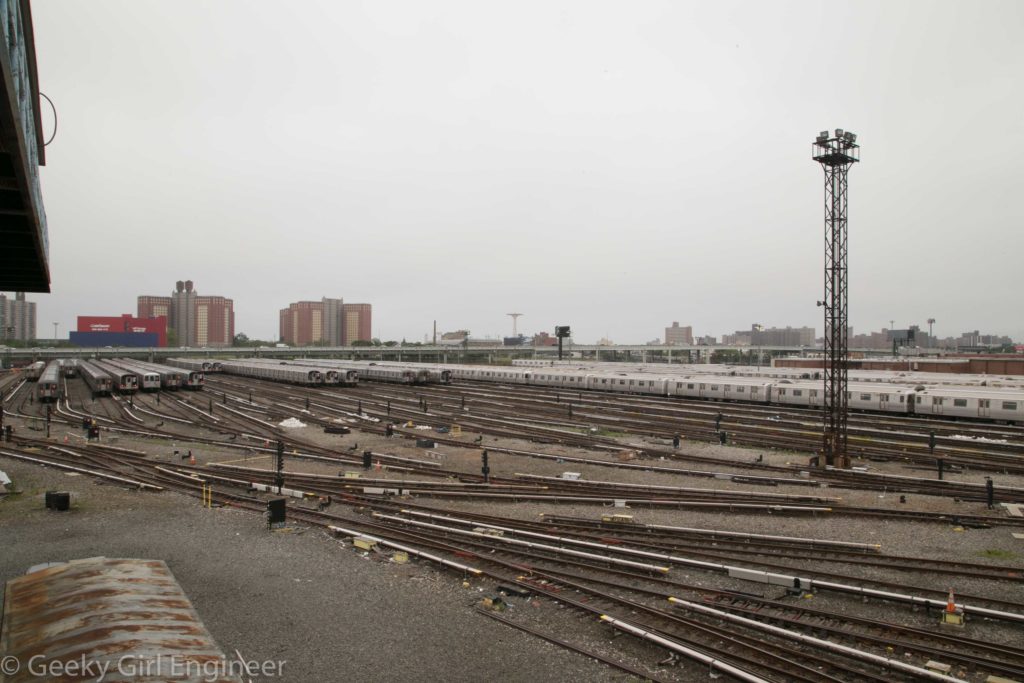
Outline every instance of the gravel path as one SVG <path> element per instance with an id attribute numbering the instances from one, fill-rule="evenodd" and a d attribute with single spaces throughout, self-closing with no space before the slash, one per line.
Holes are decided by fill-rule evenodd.
<path id="1" fill-rule="evenodd" d="M 249 660 L 286 660 L 278 681 L 372 681 L 389 680 L 448 681 L 620 681 L 624 676 L 606 667 L 473 613 L 473 608 L 484 594 L 477 585 L 464 590 L 458 577 L 413 564 L 399 565 L 367 558 L 316 529 L 297 533 L 268 532 L 262 517 L 233 509 L 204 510 L 192 499 L 172 493 L 139 493 L 97 484 L 85 477 L 75 477 L 0 457 L 0 466 L 24 493 L 0 502 L 0 580 L 6 582 L 38 563 L 93 556 L 154 558 L 166 561 L 218 644 L 230 656 L 236 649 Z M 65 515 L 44 509 L 43 492 L 54 488 L 72 491 L 73 510 Z"/>

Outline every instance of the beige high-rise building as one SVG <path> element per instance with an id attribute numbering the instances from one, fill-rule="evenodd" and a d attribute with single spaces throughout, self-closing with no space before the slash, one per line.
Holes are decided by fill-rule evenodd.
<path id="1" fill-rule="evenodd" d="M 24 292 L 17 292 L 14 299 L 9 299 L 5 294 L 0 294 L 0 340 L 7 340 L 30 341 L 36 339 L 36 303 L 27 301 Z"/>
<path id="2" fill-rule="evenodd" d="M 344 304 L 343 308 L 344 322 L 344 345 L 349 346 L 355 341 L 372 341 L 371 327 L 372 323 L 372 308 L 370 304 L 361 303 L 359 304 Z"/>
<path id="3" fill-rule="evenodd" d="M 693 345 L 692 326 L 681 327 L 678 322 L 673 322 L 671 327 L 665 327 L 665 345 Z"/>

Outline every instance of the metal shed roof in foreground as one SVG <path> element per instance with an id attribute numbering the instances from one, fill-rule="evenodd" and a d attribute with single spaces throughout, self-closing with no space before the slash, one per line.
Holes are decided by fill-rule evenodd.
<path id="1" fill-rule="evenodd" d="M 222 674 L 230 670 L 215 664 L 225 658 L 165 563 L 159 560 L 119 559 L 95 557 L 49 566 L 8 581 L 4 597 L 3 625 L 0 634 L 0 653 L 17 658 L 21 665 L 18 673 L 0 677 L 5 682 L 39 681 L 39 667 L 92 665 L 92 681 L 104 670 L 103 681 L 153 680 L 241 682 L 241 678 Z M 83 680 L 82 676 L 47 676 L 45 680 Z M 29 661 L 33 660 L 36 673 L 30 670 Z"/>

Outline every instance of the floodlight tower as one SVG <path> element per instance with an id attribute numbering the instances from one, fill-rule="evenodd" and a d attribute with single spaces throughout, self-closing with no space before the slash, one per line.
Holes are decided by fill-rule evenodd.
<path id="1" fill-rule="evenodd" d="M 847 228 L 848 169 L 859 160 L 859 147 L 856 143 L 857 135 L 837 128 L 831 136 L 828 131 L 821 131 L 813 144 L 812 159 L 822 164 L 825 180 L 825 233 L 824 300 L 817 303 L 824 308 L 825 331 L 823 451 L 826 465 L 847 468 L 851 465 L 847 451 L 848 387 L 847 363 L 848 349 L 848 251 Z"/>
<path id="2" fill-rule="evenodd" d="M 517 338 L 517 319 L 523 315 L 522 313 L 507 313 L 506 315 L 512 317 L 513 325 L 512 336 Z"/>

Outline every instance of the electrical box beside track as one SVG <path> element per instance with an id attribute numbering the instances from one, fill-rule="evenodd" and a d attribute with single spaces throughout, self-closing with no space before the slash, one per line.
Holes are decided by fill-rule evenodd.
<path id="1" fill-rule="evenodd" d="M 272 528 L 276 525 L 285 525 L 286 519 L 287 499 L 283 498 L 278 498 L 267 501 L 267 511 L 268 527 Z"/>

